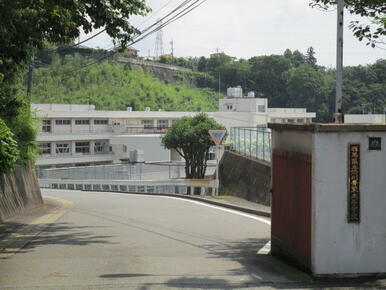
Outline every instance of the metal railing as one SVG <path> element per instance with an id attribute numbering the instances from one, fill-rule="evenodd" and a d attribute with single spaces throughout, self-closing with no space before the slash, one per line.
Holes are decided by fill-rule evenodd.
<path id="1" fill-rule="evenodd" d="M 200 181 L 200 180 L 177 179 L 162 181 L 164 180 L 146 181 L 134 181 L 126 180 L 122 181 L 118 180 L 68 180 L 46 179 L 38 179 L 41 188 L 72 190 L 99 191 L 126 192 L 160 193 L 167 194 L 169 193 L 174 194 L 188 194 L 189 190 L 191 194 L 214 194 L 215 180 L 213 179 Z"/>
<path id="2" fill-rule="evenodd" d="M 45 188 L 75 190 L 102 191 L 136 192 L 163 193 L 188 194 L 188 187 L 191 193 L 198 189 L 201 194 L 208 193 L 214 194 L 215 180 L 211 178 L 200 180 L 195 180 L 185 179 L 184 162 L 157 162 L 155 163 L 147 163 L 107 165 L 49 169 L 37 168 L 38 181 L 41 188 Z M 215 163 L 208 163 L 207 175 L 213 175 L 215 170 Z"/>
<path id="3" fill-rule="evenodd" d="M 134 127 L 122 125 L 109 125 L 102 129 L 89 128 L 87 129 L 79 129 L 75 128 L 66 130 L 56 130 L 45 132 L 40 131 L 38 135 L 58 135 L 77 134 L 81 134 L 85 133 L 90 134 L 109 134 L 113 133 L 124 134 L 164 134 L 169 127 L 161 126 L 156 126 L 150 127 L 140 126 Z"/>
<path id="4" fill-rule="evenodd" d="M 162 134 L 166 132 L 166 130 L 170 127 L 125 127 L 124 132 L 124 133 L 131 134 Z"/>
<path id="5" fill-rule="evenodd" d="M 73 180 L 167 180 L 183 178 L 185 177 L 185 170 L 184 172 L 185 162 L 160 162 L 158 163 L 134 163 L 111 165 L 87 166 L 78 167 L 56 168 L 49 169 L 37 168 L 37 174 L 39 179 Z M 215 169 L 215 164 L 208 163 L 207 174 L 213 174 Z"/>
<path id="6" fill-rule="evenodd" d="M 267 162 L 271 162 L 271 154 L 272 150 L 271 141 L 271 132 L 268 128 L 264 127 L 231 127 L 230 132 L 230 141 L 232 145 L 232 151 L 240 153 L 240 154 L 262 160 Z"/>

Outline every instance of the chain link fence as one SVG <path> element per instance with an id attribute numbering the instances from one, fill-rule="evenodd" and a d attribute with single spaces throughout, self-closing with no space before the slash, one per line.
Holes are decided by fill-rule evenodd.
<path id="1" fill-rule="evenodd" d="M 264 127 L 232 127 L 230 130 L 230 141 L 232 145 L 232 151 L 240 153 L 240 154 L 262 160 L 267 162 L 271 162 L 271 153 L 272 149 L 271 144 L 271 132 L 268 128 Z"/>

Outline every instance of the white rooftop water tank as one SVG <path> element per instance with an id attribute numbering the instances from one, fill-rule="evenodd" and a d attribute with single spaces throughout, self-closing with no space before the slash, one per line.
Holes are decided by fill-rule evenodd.
<path id="1" fill-rule="evenodd" d="M 251 91 L 250 93 L 249 91 L 247 97 L 250 98 L 255 98 L 255 93 Z"/>
<path id="2" fill-rule="evenodd" d="M 241 87 L 239 85 L 238 87 L 230 88 L 227 89 L 227 96 L 233 98 L 242 98 L 242 96 L 243 92 Z"/>

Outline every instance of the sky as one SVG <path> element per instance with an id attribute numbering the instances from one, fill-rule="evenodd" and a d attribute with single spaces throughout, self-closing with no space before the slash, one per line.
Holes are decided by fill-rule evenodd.
<path id="1" fill-rule="evenodd" d="M 171 53 L 170 40 L 174 41 L 174 54 L 178 57 L 190 57 L 208 56 L 218 50 L 234 57 L 247 59 L 254 56 L 277 54 L 282 54 L 287 48 L 305 53 L 311 45 L 315 50 L 319 65 L 330 67 L 335 67 L 336 57 L 336 11 L 326 12 L 311 8 L 308 0 L 207 0 L 203 5 L 172 24 L 163 29 L 164 53 Z M 345 12 L 344 61 L 345 66 L 370 64 L 381 58 L 386 58 L 386 50 L 367 46 L 365 41 L 360 42 L 354 37 L 348 27 L 350 21 L 359 19 L 364 22 L 370 22 L 367 18 L 355 17 Z M 130 22 L 135 26 L 143 29 L 152 24 L 180 4 L 183 0 L 146 0 L 147 4 L 154 11 L 145 17 L 133 17 Z M 134 45 L 140 52 L 141 56 L 154 55 L 156 34 Z M 112 44 L 111 40 L 105 33 L 84 44 L 86 46 L 104 48 L 110 48 Z M 82 35 L 81 40 L 87 36 Z"/>

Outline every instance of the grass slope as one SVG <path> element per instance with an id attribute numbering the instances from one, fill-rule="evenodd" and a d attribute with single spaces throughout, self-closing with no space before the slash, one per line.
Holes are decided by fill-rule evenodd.
<path id="1" fill-rule="evenodd" d="M 183 85 L 168 85 L 156 78 L 149 76 L 141 70 L 132 70 L 128 67 L 120 65 L 114 65 L 104 62 L 78 69 L 89 62 L 85 57 L 78 55 L 61 58 L 55 56 L 50 66 L 38 68 L 34 71 L 34 86 L 32 92 L 32 103 L 94 104 L 98 110 L 125 110 L 127 106 L 131 106 L 135 110 L 144 110 L 146 106 L 154 110 L 161 109 L 167 111 L 218 111 L 218 94 L 209 89 L 193 89 Z"/>

